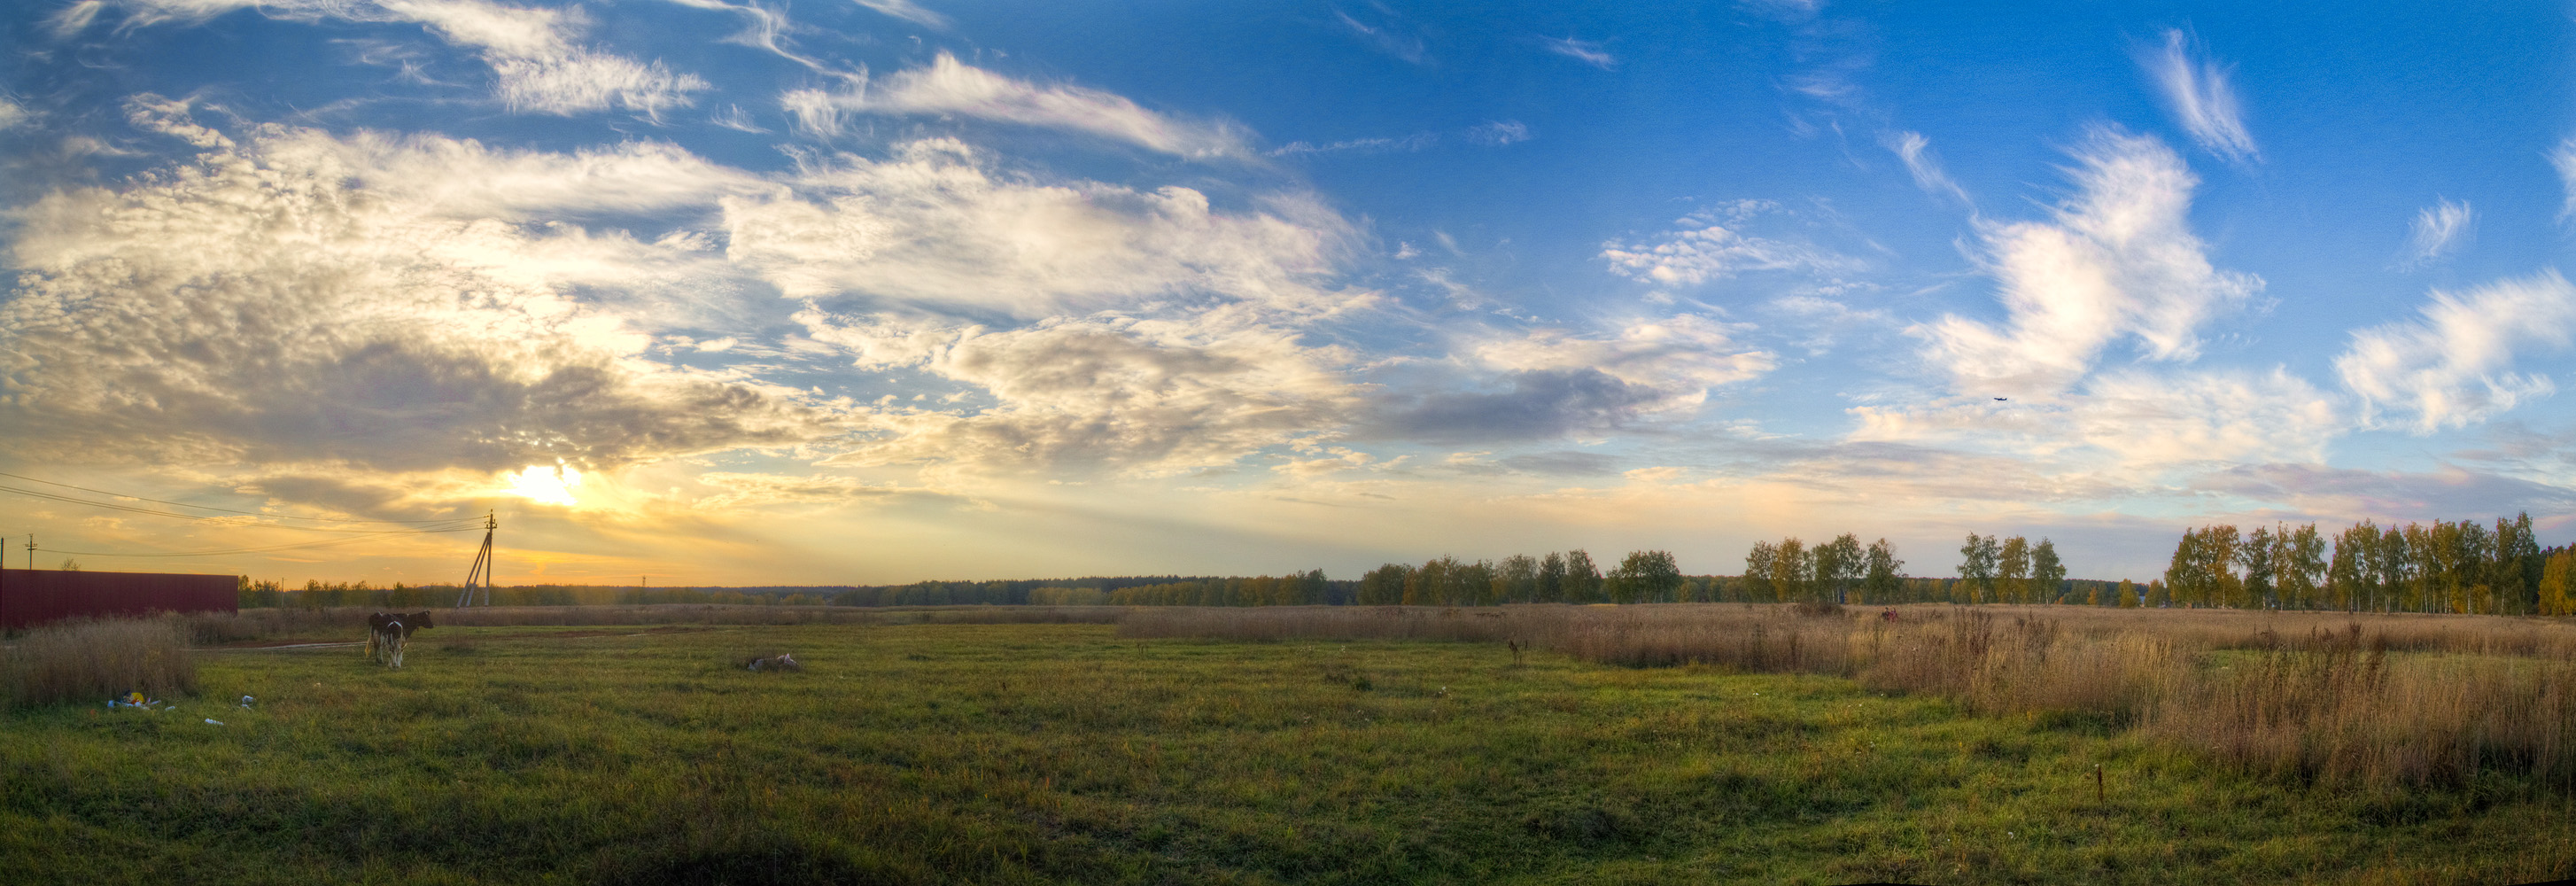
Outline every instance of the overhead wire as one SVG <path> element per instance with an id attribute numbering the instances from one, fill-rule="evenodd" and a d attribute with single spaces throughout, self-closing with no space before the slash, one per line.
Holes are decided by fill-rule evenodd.
<path id="1" fill-rule="evenodd" d="M 220 521 L 228 517 L 176 513 L 109 502 L 100 502 L 19 487 L 0 484 L 0 492 L 7 492 L 39 499 L 82 505 L 129 513 L 195 521 Z M 231 524 L 232 525 L 316 532 L 347 533 L 369 533 L 411 530 L 382 530 L 301 526 L 266 523 Z M 456 524 L 479 522 L 479 518 L 450 518 L 437 521 L 420 521 L 425 523 Z M 243 516 L 269 516 L 244 514 Z"/>
<path id="2" fill-rule="evenodd" d="M 74 551 L 37 546 L 36 551 L 77 556 L 112 557 L 188 557 L 277 552 L 323 548 L 378 541 L 398 536 L 475 531 L 485 527 L 479 525 L 446 529 L 416 530 L 394 530 L 367 536 L 275 545 L 181 552 L 125 553 Z"/>
<path id="3" fill-rule="evenodd" d="M 452 522 L 454 519 L 412 520 L 384 520 L 295 516 L 243 510 L 163 500 L 129 494 L 90 488 L 4 472 L 0 472 L 0 476 L 98 494 L 175 506 L 253 516 L 320 522 L 410 525 Z"/>
<path id="4" fill-rule="evenodd" d="M 451 518 L 415 521 L 363 520 L 280 515 L 155 499 L 0 472 L 0 476 L 102 495 L 250 517 L 305 520 L 318 522 L 390 524 L 405 527 L 392 529 L 337 528 L 266 523 L 223 523 L 225 516 L 178 513 L 112 502 L 104 502 L 0 483 L 0 492 L 133 514 L 171 518 L 234 528 L 286 529 L 350 535 L 345 538 L 181 552 L 123 553 L 67 550 L 34 546 L 33 551 L 88 557 L 194 557 L 316 549 L 378 541 L 410 535 L 464 532 L 486 528 L 485 518 Z"/>

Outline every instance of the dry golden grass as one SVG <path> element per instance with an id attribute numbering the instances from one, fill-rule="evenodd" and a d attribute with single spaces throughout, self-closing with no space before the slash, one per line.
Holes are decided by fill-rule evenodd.
<path id="1" fill-rule="evenodd" d="M 155 698 L 194 690 L 196 665 L 188 654 L 187 627 L 176 617 L 66 622 L 25 632 L 0 649 L 0 675 L 5 675 L 8 704 L 31 705 L 71 701 L 96 703 L 137 690 Z"/>
<path id="2" fill-rule="evenodd" d="M 2462 784 L 2487 772 L 2530 777 L 2576 791 L 2576 625 L 2550 620 L 2482 616 L 2036 607 L 1899 606 L 1892 622 L 1880 610 L 1732 604 L 1636 606 L 1159 608 L 1133 611 L 1120 623 L 1123 636 L 1247 640 L 1380 638 L 1524 643 L 1589 661 L 1635 666 L 1709 664 L 1756 672 L 1813 672 L 1851 677 L 1875 689 L 1942 695 L 1980 713 L 2004 715 L 2075 714 L 2183 743 L 2248 770 L 2299 779 L 2372 785 Z"/>

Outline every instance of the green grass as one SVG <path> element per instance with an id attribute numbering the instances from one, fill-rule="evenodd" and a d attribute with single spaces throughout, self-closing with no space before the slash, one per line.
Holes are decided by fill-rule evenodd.
<path id="1" fill-rule="evenodd" d="M 2041 882 L 2521 882 L 2576 872 L 2576 824 L 2564 799 L 2493 779 L 2460 791 L 2357 793 L 2254 780 L 2078 718 L 1981 719 L 1932 698 L 1883 697 L 1830 677 L 1604 667 L 1477 644 L 1134 641 L 1099 624 L 672 628 L 441 628 L 414 639 L 405 671 L 388 673 L 349 649 L 207 653 L 197 674 L 203 695 L 164 715 L 65 706 L 13 712 L 0 728 L 0 877 L 20 882 L 811 882 L 1356 883 Z M 785 649 L 808 664 L 805 673 L 750 674 L 737 662 Z M 2107 771 L 2108 801 L 2095 802 L 2094 764 Z M 251 711 L 220 700 L 257 695 Z"/>

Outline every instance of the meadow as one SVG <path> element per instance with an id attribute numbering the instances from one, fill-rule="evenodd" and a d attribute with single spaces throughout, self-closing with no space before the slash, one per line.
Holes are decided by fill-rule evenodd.
<path id="1" fill-rule="evenodd" d="M 1153 609 L 992 607 L 879 611 L 602 607 L 587 613 L 463 612 L 415 638 L 405 670 L 378 668 L 353 647 L 276 645 L 356 638 L 341 611 L 163 623 L 194 667 L 169 679 L 175 712 L 109 711 L 96 701 L 15 702 L 0 727 L 0 870 L 27 882 L 1351 883 L 1976 882 L 2527 882 L 2576 873 L 2576 828 L 2559 745 L 2519 724 L 2556 718 L 2569 632 L 2538 620 L 1910 607 L 1891 625 L 1868 613 L 1719 605 L 1606 607 Z M 42 631 L 12 640 L 13 692 L 41 689 L 24 674 Z M 787 650 L 805 671 L 752 674 L 741 662 Z"/>

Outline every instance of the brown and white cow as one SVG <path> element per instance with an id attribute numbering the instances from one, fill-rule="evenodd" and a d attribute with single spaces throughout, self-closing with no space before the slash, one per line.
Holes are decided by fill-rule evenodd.
<path id="1" fill-rule="evenodd" d="M 427 610 L 413 613 L 380 613 L 370 617 L 371 634 L 370 645 L 379 661 L 394 669 L 402 667 L 404 643 L 413 631 L 435 627 Z"/>

